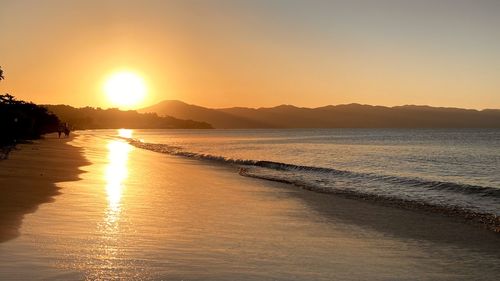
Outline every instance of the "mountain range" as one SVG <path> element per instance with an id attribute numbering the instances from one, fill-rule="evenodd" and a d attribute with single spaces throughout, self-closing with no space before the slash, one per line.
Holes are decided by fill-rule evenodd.
<path id="1" fill-rule="evenodd" d="M 155 113 L 161 116 L 171 116 L 182 119 L 201 121 L 211 124 L 214 128 L 227 129 L 260 128 L 500 128 L 500 109 L 490 109 L 480 110 L 409 105 L 391 107 L 356 104 L 335 105 L 313 108 L 298 107 L 291 105 L 283 105 L 266 108 L 254 108 L 238 107 L 215 109 L 188 104 L 178 100 L 167 100 L 154 105 L 137 111 L 143 113 Z"/>

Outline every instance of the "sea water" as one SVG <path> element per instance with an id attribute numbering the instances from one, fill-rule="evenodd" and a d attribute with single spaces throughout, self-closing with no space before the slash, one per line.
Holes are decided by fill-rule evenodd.
<path id="1" fill-rule="evenodd" d="M 299 181 L 313 191 L 351 189 L 360 194 L 371 192 L 386 196 L 419 195 L 415 200 L 429 200 L 435 194 L 445 194 L 445 202 L 454 195 L 478 208 L 486 208 L 488 199 L 493 212 L 498 180 L 498 133 L 494 131 L 402 130 L 295 130 L 231 131 L 121 130 L 119 136 L 116 130 L 79 131 L 69 145 L 80 148 L 89 165 L 81 167 L 80 180 L 56 183 L 61 192 L 51 203 L 43 204 L 24 217 L 19 237 L 0 244 L 0 280 L 416 280 L 496 280 L 499 275 L 499 246 L 497 234 L 447 217 L 389 207 L 303 190 L 294 186 L 239 176 L 238 171 L 242 168 L 249 175 L 295 183 Z M 70 148 L 62 143 L 45 148 L 63 153 Z M 28 146 L 22 146 L 30 153 L 37 153 Z M 156 152 L 172 153 L 180 157 L 174 157 Z"/>
<path id="2" fill-rule="evenodd" d="M 353 194 L 414 202 L 500 216 L 500 130 L 496 129 L 294 129 L 272 130 L 135 130 L 132 137 L 136 146 L 156 151 L 238 165 L 244 169 L 244 175 L 265 179 L 295 184 L 315 191 Z"/>

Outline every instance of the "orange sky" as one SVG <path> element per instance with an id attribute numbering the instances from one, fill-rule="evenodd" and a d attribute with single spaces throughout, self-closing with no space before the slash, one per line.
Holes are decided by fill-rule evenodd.
<path id="1" fill-rule="evenodd" d="M 5 72 L 6 80 L 0 83 L 0 92 L 8 92 L 19 98 L 40 103 L 111 107 L 101 88 L 106 76 L 115 71 L 125 69 L 136 71 L 146 80 L 149 91 L 147 97 L 138 107 L 149 105 L 165 99 L 177 99 L 190 103 L 212 107 L 246 106 L 253 107 L 291 104 L 310 107 L 353 102 L 378 105 L 423 104 L 472 108 L 500 108 L 500 18 L 500 3 L 493 1 L 428 1 L 377 1 L 377 5 L 369 1 L 120 1 L 6 0 L 0 4 L 0 64 Z"/>

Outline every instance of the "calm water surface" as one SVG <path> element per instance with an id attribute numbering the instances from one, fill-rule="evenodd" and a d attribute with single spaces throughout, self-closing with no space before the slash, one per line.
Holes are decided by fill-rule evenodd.
<path id="1" fill-rule="evenodd" d="M 490 249 L 428 239 L 415 235 L 403 235 L 339 218 L 334 211 L 331 217 L 317 207 L 324 195 L 292 188 L 279 184 L 239 176 L 234 169 L 224 165 L 209 165 L 205 162 L 170 156 L 137 148 L 114 136 L 114 132 L 82 132 L 71 144 L 85 148 L 85 156 L 92 164 L 83 168 L 86 172 L 81 181 L 61 183 L 62 193 L 53 203 L 42 205 L 37 212 L 26 216 L 19 238 L 0 245 L 0 280 L 58 279 L 63 280 L 341 280 L 492 280 L 500 274 L 498 244 L 488 244 Z M 164 142 L 192 149 L 196 146 L 212 154 L 221 150 L 214 143 L 226 146 L 230 157 L 249 158 L 259 155 L 266 159 L 305 165 L 333 165 L 337 168 L 347 169 L 348 163 L 358 163 L 349 169 L 363 172 L 374 164 L 361 162 L 362 152 L 390 153 L 386 161 L 403 161 L 404 156 L 397 157 L 391 149 L 419 150 L 417 142 L 411 145 L 395 138 L 387 149 L 382 139 L 371 144 L 348 145 L 346 140 L 333 141 L 334 137 L 301 138 L 300 134 L 287 141 L 278 133 L 269 132 L 257 139 L 253 132 L 156 132 L 138 131 L 132 135 L 154 142 Z M 311 143 L 310 148 L 335 147 L 328 157 L 320 153 L 317 162 L 306 159 L 315 153 L 309 152 L 297 157 L 310 146 L 303 147 L 304 142 Z M 467 151 L 495 162 L 495 153 L 485 153 L 484 144 L 477 144 Z M 490 175 L 488 179 L 474 178 L 468 183 L 493 185 L 498 178 Z M 410 175 L 408 165 L 388 170 L 392 173 Z M 358 212 L 349 202 L 343 209 L 346 217 Z M 258 152 L 263 143 L 272 144 L 268 154 Z M 495 140 L 484 136 L 484 143 L 495 144 Z M 234 134 L 233 139 L 228 139 L 220 134 Z M 492 236 L 489 241 L 499 242 Z M 293 146 L 296 153 L 289 153 Z"/>
<path id="2" fill-rule="evenodd" d="M 147 142 L 162 143 L 180 147 L 184 150 L 237 159 L 265 160 L 298 165 L 332 168 L 341 170 L 421 179 L 500 188 L 500 129 L 494 129 L 315 129 L 304 129 L 302 130 L 136 130 L 133 136 Z"/>
<path id="3" fill-rule="evenodd" d="M 217 130 L 199 131 L 139 130 L 135 132 L 135 137 L 146 143 L 142 147 L 157 151 L 168 151 L 193 157 L 229 162 L 251 160 L 271 161 L 276 163 L 260 163 L 248 166 L 248 174 L 261 178 L 291 182 L 321 191 L 345 191 L 422 202 L 431 204 L 462 208 L 476 212 L 500 215 L 500 130 L 493 129 L 322 129 L 320 130 Z M 147 144 L 162 144 L 163 146 Z"/>

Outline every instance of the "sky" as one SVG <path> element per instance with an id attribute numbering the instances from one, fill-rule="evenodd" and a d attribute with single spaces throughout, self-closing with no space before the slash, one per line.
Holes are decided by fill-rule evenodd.
<path id="1" fill-rule="evenodd" d="M 264 107 L 286 104 L 308 107 L 316 107 L 331 104 L 357 103 L 388 106 L 412 104 L 482 109 L 500 107 L 500 1 L 424 0 L 391 0 L 299 1 L 293 0 L 241 1 L 191 0 L 177 1 L 43 0 L 0 0 L 0 62 L 6 79 L 0 83 L 0 93 L 10 93 L 18 98 L 44 104 L 65 104 L 80 106 L 114 107 L 103 92 L 103 85 L 111 73 L 124 70 L 132 71 L 144 78 L 148 91 L 144 100 L 132 107 L 139 108 L 164 100 L 178 99 L 193 104 L 217 108 L 237 106 Z"/>

